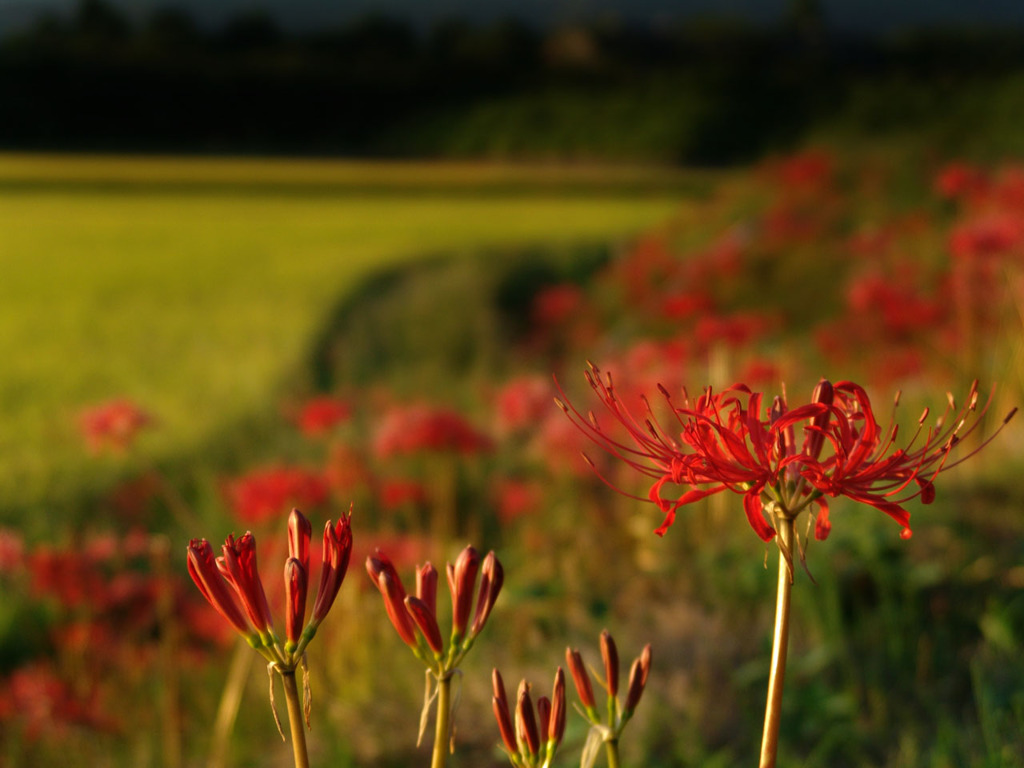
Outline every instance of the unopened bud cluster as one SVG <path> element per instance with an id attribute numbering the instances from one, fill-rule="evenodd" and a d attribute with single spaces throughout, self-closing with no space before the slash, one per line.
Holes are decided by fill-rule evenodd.
<path id="1" fill-rule="evenodd" d="M 584 716 L 604 741 L 616 741 L 637 707 L 647 682 L 651 664 L 651 647 L 649 643 L 632 663 L 624 698 L 620 703 L 619 692 L 619 659 L 616 644 L 606 629 L 600 635 L 600 645 L 605 675 L 603 686 L 607 693 L 605 715 L 601 715 L 594 694 L 590 676 L 578 649 L 566 648 L 566 660 L 578 694 Z"/>
<path id="2" fill-rule="evenodd" d="M 348 567 L 352 546 L 351 513 L 325 525 L 323 537 L 323 555 L 318 589 L 308 624 L 305 619 L 310 570 L 311 523 L 295 508 L 288 518 L 289 555 L 284 568 L 286 603 L 285 642 L 277 636 L 265 591 L 258 569 L 255 538 L 250 531 L 237 539 L 232 534 L 227 537 L 220 557 L 215 557 L 211 546 L 206 539 L 192 539 L 188 546 L 187 561 L 189 574 L 205 598 L 260 654 L 281 671 L 291 671 L 297 667 L 307 646 L 335 601 Z"/>
<path id="3" fill-rule="evenodd" d="M 517 694 L 514 715 L 510 709 L 501 675 L 497 669 L 492 672 L 493 693 L 492 704 L 504 747 L 514 768 L 548 768 L 564 735 L 566 720 L 565 675 L 560 666 L 556 671 L 551 698 L 541 696 L 537 701 L 535 714 L 529 686 L 526 680 L 521 681 Z"/>
<path id="4" fill-rule="evenodd" d="M 401 638 L 438 678 L 450 675 L 468 651 L 488 619 L 503 584 L 504 576 L 502 566 L 492 551 L 482 559 L 476 549 L 467 545 L 453 564 L 449 563 L 446 569 L 447 579 L 452 601 L 452 625 L 446 649 L 437 616 L 437 596 L 438 572 L 429 561 L 416 569 L 416 592 L 412 595 L 407 594 L 395 567 L 388 557 L 379 549 L 366 560 L 367 573 L 381 593 L 391 622 Z"/>

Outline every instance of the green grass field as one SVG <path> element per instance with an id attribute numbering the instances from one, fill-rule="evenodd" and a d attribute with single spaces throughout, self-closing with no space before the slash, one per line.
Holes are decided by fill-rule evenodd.
<path id="1" fill-rule="evenodd" d="M 485 246 L 613 240 L 663 219 L 707 185 L 707 176 L 653 168 L 580 166 L 575 167 L 234 159 L 191 159 L 0 155 L 0 397 L 0 521 L 44 509 L 53 498 L 75 492 L 102 474 L 103 462 L 86 455 L 74 421 L 80 408 L 116 396 L 131 397 L 158 416 L 162 427 L 146 437 L 146 453 L 157 458 L 194 452 L 228 424 L 277 405 L 276 395 L 330 309 L 364 276 L 385 266 L 443 251 L 471 252 Z"/>

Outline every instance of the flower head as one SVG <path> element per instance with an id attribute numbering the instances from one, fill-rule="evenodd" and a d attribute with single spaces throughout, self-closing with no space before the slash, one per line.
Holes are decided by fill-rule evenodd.
<path id="1" fill-rule="evenodd" d="M 298 510 L 293 510 L 289 518 L 289 554 L 284 567 L 286 594 L 286 642 L 283 646 L 275 634 L 273 621 L 257 565 L 255 536 L 249 531 L 239 538 L 229 535 L 222 548 L 222 557 L 214 558 L 212 547 L 206 539 L 192 539 L 186 551 L 189 574 L 207 601 L 268 660 L 282 669 L 294 669 L 321 622 L 334 601 L 347 569 L 352 543 L 349 515 L 340 518 L 335 525 L 328 521 L 325 528 L 321 578 L 310 621 L 306 624 L 305 611 L 309 580 L 309 550 L 310 524 Z"/>
<path id="2" fill-rule="evenodd" d="M 444 646 L 437 616 L 437 594 L 438 572 L 429 561 L 416 570 L 416 595 L 408 595 L 392 561 L 379 549 L 367 558 L 366 566 L 369 576 L 382 595 L 389 618 L 401 638 L 434 673 L 440 676 L 450 673 L 459 663 L 485 625 L 503 584 L 503 569 L 492 551 L 482 559 L 475 548 L 468 545 L 454 562 L 445 567 L 452 603 L 452 628 L 447 650 Z"/>
<path id="3" fill-rule="evenodd" d="M 595 443 L 653 481 L 647 496 L 666 516 L 656 533 L 665 534 L 680 507 L 724 490 L 741 494 L 748 523 L 765 542 L 775 537 L 775 531 L 766 515 L 794 517 L 811 504 L 818 506 L 816 537 L 823 540 L 829 532 L 827 497 L 843 496 L 879 509 L 894 518 L 910 536 L 909 513 L 902 505 L 918 496 L 926 504 L 935 499 L 934 480 L 940 472 L 964 461 L 994 436 L 953 462 L 949 457 L 978 426 L 992 398 L 980 408 L 976 382 L 961 409 L 949 395 L 949 407 L 933 427 L 926 428 L 927 409 L 919 421 L 916 433 L 903 447 L 897 447 L 897 425 L 881 428 L 864 388 L 848 380 L 833 385 L 822 379 L 807 404 L 790 409 L 784 396 L 776 397 L 767 407 L 764 395 L 738 383 L 717 394 L 708 389 L 699 398 L 676 405 L 667 390 L 660 388 L 674 420 L 671 430 L 660 421 L 647 400 L 645 414 L 635 417 L 618 397 L 612 379 L 592 365 L 586 379 L 612 417 L 615 430 L 605 428 L 592 411 L 586 415 L 563 401 L 559 403 L 575 425 Z M 1004 426 L 1015 413 L 1015 409 L 1002 421 Z"/>

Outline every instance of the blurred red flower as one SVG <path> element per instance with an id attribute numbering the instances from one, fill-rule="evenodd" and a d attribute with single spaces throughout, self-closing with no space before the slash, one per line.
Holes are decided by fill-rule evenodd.
<path id="1" fill-rule="evenodd" d="M 535 428 L 539 422 L 552 408 L 553 396 L 550 380 L 539 376 L 522 376 L 508 381 L 498 392 L 495 399 L 496 418 L 498 429 L 503 432 L 516 432 Z"/>
<path id="2" fill-rule="evenodd" d="M 238 520 L 247 524 L 257 525 L 279 516 L 292 507 L 307 509 L 323 505 L 329 499 L 329 486 L 322 473 L 298 467 L 272 466 L 253 471 L 227 483 L 226 495 L 233 512 Z"/>
<path id="3" fill-rule="evenodd" d="M 392 479 L 382 481 L 378 489 L 378 500 L 383 510 L 393 510 L 408 505 L 423 504 L 427 499 L 427 494 L 423 485 L 417 481 L 407 480 Z"/>
<path id="4" fill-rule="evenodd" d="M 0 685 L 0 721 L 15 721 L 21 724 L 25 737 L 32 741 L 42 738 L 52 739 L 60 736 L 70 726 L 83 726 L 107 731 L 116 729 L 116 721 L 101 708 L 97 690 L 93 689 L 83 695 L 56 674 L 54 669 L 42 662 L 18 667 Z"/>
<path id="5" fill-rule="evenodd" d="M 395 456 L 426 452 L 452 452 L 462 454 L 471 454 L 490 451 L 493 446 L 491 439 L 473 426 L 460 414 L 453 410 L 420 404 L 394 408 L 384 416 L 378 426 L 372 442 L 372 452 L 380 459 L 387 459 Z"/>
<path id="6" fill-rule="evenodd" d="M 323 396 L 310 399 L 301 406 L 295 416 L 295 421 L 301 432 L 308 437 L 317 437 L 325 435 L 331 432 L 335 426 L 348 420 L 351 416 L 352 410 L 350 404 L 340 399 L 328 396 Z"/>
<path id="7" fill-rule="evenodd" d="M 107 450 L 117 453 L 128 451 L 141 429 L 154 423 L 152 417 L 128 399 L 119 399 L 83 410 L 79 416 L 79 426 L 90 450 L 95 454 Z"/>
<path id="8" fill-rule="evenodd" d="M 498 517 L 502 524 L 508 524 L 519 518 L 537 513 L 541 508 L 544 496 L 543 489 L 539 483 L 510 479 L 498 481 L 494 489 Z"/>

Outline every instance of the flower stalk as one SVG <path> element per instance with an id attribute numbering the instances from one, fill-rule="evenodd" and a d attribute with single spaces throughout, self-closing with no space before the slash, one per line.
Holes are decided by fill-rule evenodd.
<path id="1" fill-rule="evenodd" d="M 782 698 L 788 649 L 791 590 L 794 572 L 791 557 L 787 557 L 794 543 L 794 517 L 787 515 L 778 515 L 778 535 L 780 539 L 779 564 L 775 619 L 770 670 L 759 768 L 775 768 L 780 727 Z"/>
<path id="2" fill-rule="evenodd" d="M 446 762 L 447 756 L 451 746 L 451 675 L 437 677 L 437 699 L 435 725 L 435 737 L 432 751 L 431 768 L 443 768 Z"/>
<path id="3" fill-rule="evenodd" d="M 298 689 L 295 670 L 291 669 L 286 671 L 278 670 L 283 682 L 285 694 L 295 764 L 295 768 L 309 768 L 309 763 L 305 735 L 303 710 Z"/>

